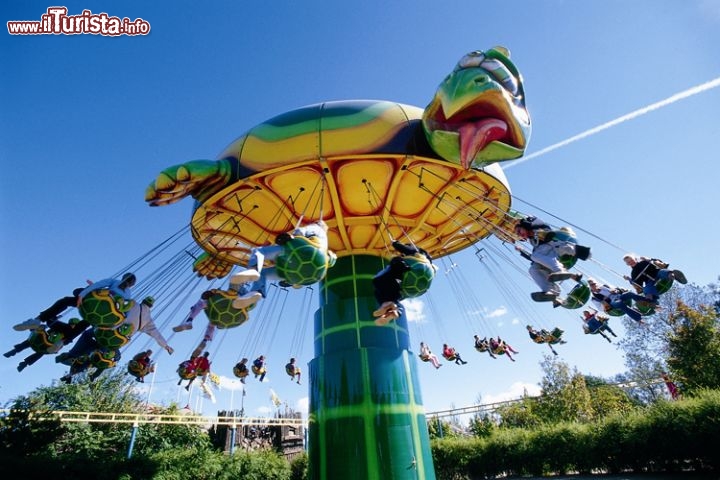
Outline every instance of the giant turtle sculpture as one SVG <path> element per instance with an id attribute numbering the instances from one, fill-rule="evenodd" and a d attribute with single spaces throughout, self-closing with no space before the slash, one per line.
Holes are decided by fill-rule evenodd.
<path id="1" fill-rule="evenodd" d="M 152 206 L 171 204 L 191 195 L 196 201 L 190 224 L 193 237 L 206 253 L 193 265 L 197 274 L 209 278 L 226 276 L 235 264 L 247 266 L 252 248 L 274 242 L 279 236 L 306 222 L 324 221 L 328 226 L 328 248 L 337 255 L 337 263 L 328 270 L 320 288 L 320 307 L 315 317 L 315 357 L 310 364 L 309 478 L 407 478 L 434 478 L 425 418 L 410 346 L 407 319 L 402 313 L 391 325 L 376 326 L 371 313 L 377 308 L 371 283 L 373 275 L 383 268 L 390 253 L 389 239 L 407 240 L 436 258 L 459 251 L 498 231 L 506 224 L 511 205 L 510 187 L 498 162 L 523 156 L 531 130 L 522 79 L 505 48 L 498 47 L 465 55 L 441 83 L 426 109 L 389 101 L 357 100 L 318 103 L 282 114 L 251 128 L 227 147 L 215 160 L 195 160 L 165 169 L 147 188 L 145 199 Z M 407 458 L 414 464 L 413 470 L 377 459 Z M 304 271 L 305 258 L 289 270 Z M 414 295 L 411 281 L 405 294 Z"/>
<path id="2" fill-rule="evenodd" d="M 302 219 L 308 221 L 323 218 L 329 226 L 329 248 L 340 256 L 359 253 L 386 254 L 385 232 L 400 238 L 405 235 L 434 255 L 457 251 L 492 233 L 510 207 L 510 194 L 502 171 L 495 162 L 522 156 L 531 130 L 522 81 L 505 48 L 497 47 L 485 52 L 473 52 L 463 57 L 450 75 L 442 82 L 430 104 L 424 109 L 387 101 L 359 100 L 320 103 L 288 112 L 253 127 L 223 150 L 218 160 L 195 160 L 165 169 L 146 190 L 146 201 L 153 206 L 171 204 L 189 195 L 197 199 L 191 223 L 193 236 L 209 255 L 195 266 L 200 275 L 224 276 L 234 264 L 246 265 L 250 247 L 274 240 L 276 236 L 293 228 Z M 451 217 L 459 211 L 474 212 L 473 217 L 458 222 Z M 448 202 L 442 209 L 431 209 L 441 196 Z M 309 212 L 310 206 L 320 203 L 323 209 Z M 320 181 L 328 188 L 316 188 Z"/>

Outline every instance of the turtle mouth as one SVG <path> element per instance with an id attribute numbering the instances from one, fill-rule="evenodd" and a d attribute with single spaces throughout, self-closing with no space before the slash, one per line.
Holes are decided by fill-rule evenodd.
<path id="1" fill-rule="evenodd" d="M 438 130 L 456 133 L 459 137 L 460 162 L 464 168 L 469 168 L 476 156 L 493 142 L 498 142 L 519 150 L 524 149 L 525 144 L 523 135 L 520 127 L 512 114 L 492 104 L 483 102 L 467 106 L 449 117 L 446 116 L 442 108 L 438 108 L 433 118 L 428 119 L 428 126 L 433 130 Z"/>

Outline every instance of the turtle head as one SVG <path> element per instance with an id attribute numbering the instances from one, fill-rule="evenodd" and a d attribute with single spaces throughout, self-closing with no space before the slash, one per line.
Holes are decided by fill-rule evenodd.
<path id="1" fill-rule="evenodd" d="M 522 77 L 510 59 L 510 52 L 501 46 L 485 51 L 474 51 L 462 57 L 453 71 L 441 83 L 433 99 L 423 113 L 423 125 L 428 141 L 435 152 L 448 161 L 459 164 L 466 168 L 479 167 L 499 161 L 520 158 L 523 154 L 530 136 L 531 126 L 529 114 L 526 108 Z"/>

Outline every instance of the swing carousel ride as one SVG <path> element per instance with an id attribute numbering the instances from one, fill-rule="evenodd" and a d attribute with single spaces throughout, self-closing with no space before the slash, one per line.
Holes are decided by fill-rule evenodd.
<path id="1" fill-rule="evenodd" d="M 284 113 L 247 130 L 214 160 L 195 160 L 164 169 L 149 186 L 144 197 L 150 206 L 165 206 L 191 196 L 195 201 L 189 227 L 194 244 L 178 254 L 177 259 L 192 257 L 192 280 L 183 277 L 186 263 L 173 262 L 163 274 L 178 277 L 176 285 L 145 278 L 142 294 L 180 298 L 202 282 L 209 283 L 202 307 L 213 327 L 222 330 L 271 323 L 276 312 L 253 318 L 276 294 L 291 295 L 294 288 L 318 286 L 313 338 L 314 356 L 303 379 L 309 386 L 309 461 L 311 478 L 434 478 L 428 433 L 406 313 L 399 307 L 394 321 L 378 322 L 378 296 L 372 279 L 392 262 L 394 240 L 426 252 L 447 271 L 453 271 L 452 254 L 468 248 L 474 249 L 482 267 L 494 277 L 503 296 L 528 299 L 527 291 L 519 291 L 506 272 L 514 268 L 525 271 L 534 252 L 520 248 L 520 254 L 503 246 L 525 244 L 517 226 L 528 226 L 535 219 L 516 210 L 507 180 L 498 162 L 522 157 L 531 131 L 522 79 L 505 48 L 466 54 L 440 85 L 426 109 L 387 101 L 357 100 L 320 103 Z M 81 361 L 100 370 L 115 365 L 118 352 L 138 329 L 125 318 L 135 305 L 122 301 L 111 292 L 101 290 L 83 298 L 79 311 L 94 333 L 97 347 Z M 561 266 L 540 273 L 556 287 L 568 279 L 574 282 L 568 291 L 533 296 L 533 300 L 572 311 L 587 305 L 592 293 L 575 262 L 592 258 L 570 228 L 543 225 L 541 244 L 555 244 Z M 410 255 L 405 257 L 408 272 L 401 278 L 399 300 L 420 296 L 428 291 L 437 267 Z M 255 297 L 253 303 L 237 303 L 243 292 L 233 277 L 256 268 L 261 275 L 274 268 L 281 288 Z M 265 375 L 264 365 L 243 358 L 232 371 L 244 382 L 251 375 Z M 326 225 L 327 245 L 291 232 L 307 224 Z M 252 265 L 254 248 L 280 244 L 281 252 L 271 263 Z M 541 329 L 533 341 L 553 347 L 563 344 L 561 329 Z M 130 370 L 139 380 L 152 370 L 135 357 Z M 43 328 L 30 334 L 44 337 L 47 353 L 56 353 Z M 214 335 L 209 332 L 191 357 L 198 358 Z M 177 372 L 182 379 L 193 379 L 192 369 L 186 366 Z M 492 357 L 506 353 L 501 346 L 488 349 Z M 230 289 L 210 288 L 230 278 Z M 645 302 L 643 315 L 652 314 L 653 304 Z M 623 315 L 622 310 L 608 309 L 610 315 Z M 489 348 L 476 342 L 478 352 Z M 286 372 L 294 379 L 299 369 Z M 300 315 L 296 322 L 310 323 Z M 522 311 L 524 303 L 513 302 Z"/>

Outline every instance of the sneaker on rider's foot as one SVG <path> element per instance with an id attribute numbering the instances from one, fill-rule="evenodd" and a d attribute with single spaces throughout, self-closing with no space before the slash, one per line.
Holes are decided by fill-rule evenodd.
<path id="1" fill-rule="evenodd" d="M 233 300 L 232 304 L 233 308 L 238 309 L 246 308 L 258 302 L 262 297 L 262 293 L 255 291 L 239 296 Z"/>
<path id="2" fill-rule="evenodd" d="M 55 362 L 58 363 L 63 363 L 63 364 L 70 359 L 70 355 L 68 352 L 65 352 L 61 353 L 55 357 Z"/>
<path id="3" fill-rule="evenodd" d="M 173 331 L 175 332 L 179 332 L 192 329 L 192 323 L 190 322 L 185 322 L 175 327 L 173 327 Z"/>
<path id="4" fill-rule="evenodd" d="M 13 330 L 20 331 L 39 328 L 42 324 L 42 322 L 36 318 L 32 318 L 20 323 L 13 326 Z"/>
<path id="5" fill-rule="evenodd" d="M 687 284 L 687 279 L 683 272 L 679 270 L 673 270 L 672 273 L 673 278 L 682 284 Z"/>
<path id="6" fill-rule="evenodd" d="M 231 276 L 230 283 L 236 284 L 240 284 L 249 282 L 253 282 L 259 280 L 260 276 L 259 272 L 255 269 L 248 269 L 237 273 Z"/>

